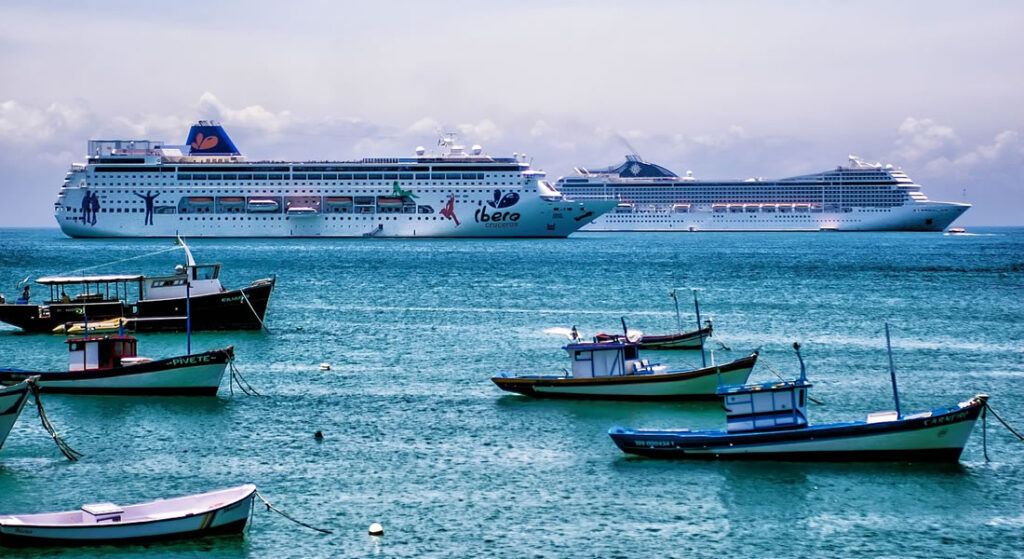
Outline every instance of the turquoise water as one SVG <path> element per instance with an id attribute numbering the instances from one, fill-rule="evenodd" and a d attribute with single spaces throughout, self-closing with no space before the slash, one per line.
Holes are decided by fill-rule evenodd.
<path id="1" fill-rule="evenodd" d="M 799 372 L 791 342 L 802 341 L 815 396 L 826 404 L 808 409 L 813 423 L 863 418 L 867 413 L 892 408 L 883 326 L 890 321 L 904 411 L 951 405 L 983 391 L 1011 425 L 1024 426 L 1024 229 L 990 230 L 976 236 L 902 233 L 822 234 L 583 234 L 564 240 L 191 240 L 197 260 L 223 262 L 223 283 L 231 288 L 274 273 L 279 281 L 268 311 L 269 332 L 194 334 L 194 350 L 235 345 L 238 367 L 264 397 L 222 394 L 214 398 L 146 398 L 43 396 L 48 413 L 68 443 L 87 455 L 77 464 L 64 460 L 28 408 L 0 453 L 0 514 L 73 509 L 86 502 L 112 501 L 124 504 L 253 482 L 272 503 L 292 515 L 335 532 L 321 536 L 259 509 L 246 536 L 162 545 L 19 553 L 10 556 L 139 557 L 533 556 L 538 557 L 842 556 L 851 557 L 1022 556 L 1024 537 L 1024 446 L 990 418 L 985 461 L 979 424 L 959 464 L 816 464 L 659 461 L 625 456 L 606 437 L 608 427 L 717 428 L 724 420 L 717 404 L 543 402 L 501 392 L 487 379 L 498 372 L 557 372 L 568 365 L 560 337 L 543 330 L 575 325 L 586 333 L 616 330 L 623 315 L 631 327 L 655 334 L 675 328 L 671 287 L 700 286 L 702 314 L 713 316 L 717 334 L 733 351 L 716 350 L 716 360 L 734 359 L 759 346 L 763 356 L 750 379 L 766 380 Z M 153 252 L 169 246 L 167 240 L 70 240 L 55 230 L 0 230 L 0 290 L 13 297 L 17 281 Z M 23 334 L 0 326 L 0 365 L 34 368 L 64 367 L 65 348 L 60 337 Z M 159 357 L 185 353 L 184 335 L 140 335 L 140 354 Z M 180 261 L 173 252 L 93 271 L 164 273 Z M 700 354 L 648 353 L 650 360 L 680 366 L 698 363 Z M 370 522 L 383 523 L 384 538 L 366 535 Z"/>

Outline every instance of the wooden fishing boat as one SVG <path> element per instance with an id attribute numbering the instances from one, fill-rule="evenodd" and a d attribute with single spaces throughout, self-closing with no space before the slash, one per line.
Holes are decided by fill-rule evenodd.
<path id="1" fill-rule="evenodd" d="M 249 519 L 257 489 L 255 485 L 247 484 L 236 487 L 205 493 L 124 506 L 108 503 L 85 504 L 78 510 L 33 514 L 0 515 L 0 545 L 15 547 L 47 545 L 52 546 L 130 544 L 160 540 L 203 537 L 212 535 L 241 533 Z"/>
<path id="2" fill-rule="evenodd" d="M 711 337 L 713 329 L 709 320 L 703 329 L 664 335 L 653 335 L 643 334 L 638 343 L 639 348 L 645 350 L 698 350 L 702 349 L 704 341 Z M 599 341 L 604 341 L 612 339 L 613 335 L 599 333 L 594 337 Z"/>
<path id="3" fill-rule="evenodd" d="M 670 370 L 664 365 L 650 363 L 639 356 L 639 344 L 622 335 L 610 340 L 572 343 L 562 347 L 568 352 L 572 362 L 572 371 L 559 376 L 529 375 L 514 376 L 506 372 L 491 379 L 500 389 L 530 396 L 597 399 L 685 400 L 716 398 L 716 388 L 723 383 L 745 383 L 757 359 L 757 352 L 729 363 L 682 370 Z"/>
<path id="4" fill-rule="evenodd" d="M 137 356 L 137 340 L 130 336 L 116 336 L 74 338 L 66 340 L 69 351 L 69 365 L 67 371 L 32 371 L 10 368 L 0 368 L 0 385 L 13 385 L 36 375 L 39 390 L 47 392 L 85 394 L 191 395 L 216 395 L 229 362 L 233 359 L 233 347 L 157 360 Z"/>
<path id="5" fill-rule="evenodd" d="M 988 395 L 979 394 L 954 406 L 904 416 L 900 413 L 897 394 L 897 410 L 869 414 L 863 421 L 815 425 L 808 425 L 806 410 L 807 392 L 811 387 L 801 358 L 801 377 L 795 380 L 748 385 L 723 386 L 718 392 L 723 399 L 727 417 L 727 430 L 641 430 L 612 427 L 608 433 L 618 447 L 627 453 L 664 458 L 788 460 L 795 461 L 957 461 L 986 402 Z"/>
<path id="6" fill-rule="evenodd" d="M 49 298 L 40 304 L 0 304 L 0 320 L 31 332 L 49 333 L 60 327 L 68 328 L 88 321 L 91 327 L 95 322 L 125 319 L 125 327 L 133 331 L 182 331 L 186 329 L 186 310 L 191 311 L 191 330 L 208 330 L 261 329 L 271 294 L 276 282 L 275 278 L 259 279 L 240 289 L 228 290 L 219 282 L 220 264 L 197 264 L 187 246 L 181 242 L 186 254 L 186 264 L 177 266 L 172 275 L 153 277 L 136 274 L 119 274 L 41 277 L 34 282 L 49 289 Z"/>
<path id="7" fill-rule="evenodd" d="M 4 443 L 17 420 L 28 398 L 29 388 L 27 381 L 22 381 L 8 387 L 0 387 L 0 449 L 2 449 Z"/>

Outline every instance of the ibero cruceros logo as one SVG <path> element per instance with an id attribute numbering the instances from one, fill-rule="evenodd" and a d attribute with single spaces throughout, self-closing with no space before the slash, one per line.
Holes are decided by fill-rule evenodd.
<path id="1" fill-rule="evenodd" d="M 201 151 L 210 149 L 214 147 L 218 144 L 218 137 L 214 136 L 210 136 L 204 137 L 203 133 L 197 133 L 190 145 L 194 150 Z"/>

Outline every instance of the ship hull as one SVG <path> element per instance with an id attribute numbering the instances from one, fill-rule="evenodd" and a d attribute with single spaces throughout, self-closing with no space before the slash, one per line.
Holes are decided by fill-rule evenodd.
<path id="1" fill-rule="evenodd" d="M 939 202 L 919 202 L 893 208 L 853 208 L 848 212 L 786 212 L 726 212 L 696 211 L 681 213 L 658 211 L 611 212 L 600 217 L 580 230 L 586 232 L 752 232 L 885 231 L 943 231 L 971 206 L 966 204 Z"/>

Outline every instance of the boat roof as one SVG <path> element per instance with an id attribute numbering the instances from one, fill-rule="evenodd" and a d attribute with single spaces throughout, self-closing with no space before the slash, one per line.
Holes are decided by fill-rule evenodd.
<path id="1" fill-rule="evenodd" d="M 133 274 L 109 274 L 107 275 L 75 276 L 48 276 L 39 278 L 35 280 L 36 283 L 46 285 L 63 285 L 74 284 L 97 283 L 107 283 L 137 281 L 145 279 L 145 275 Z"/>
<path id="2" fill-rule="evenodd" d="M 593 350 L 620 349 L 631 345 L 636 346 L 640 345 L 635 342 L 629 342 L 617 338 L 614 340 L 603 342 L 591 342 L 587 341 L 568 344 L 562 348 L 568 351 L 578 351 L 582 350 L 586 351 Z"/>

